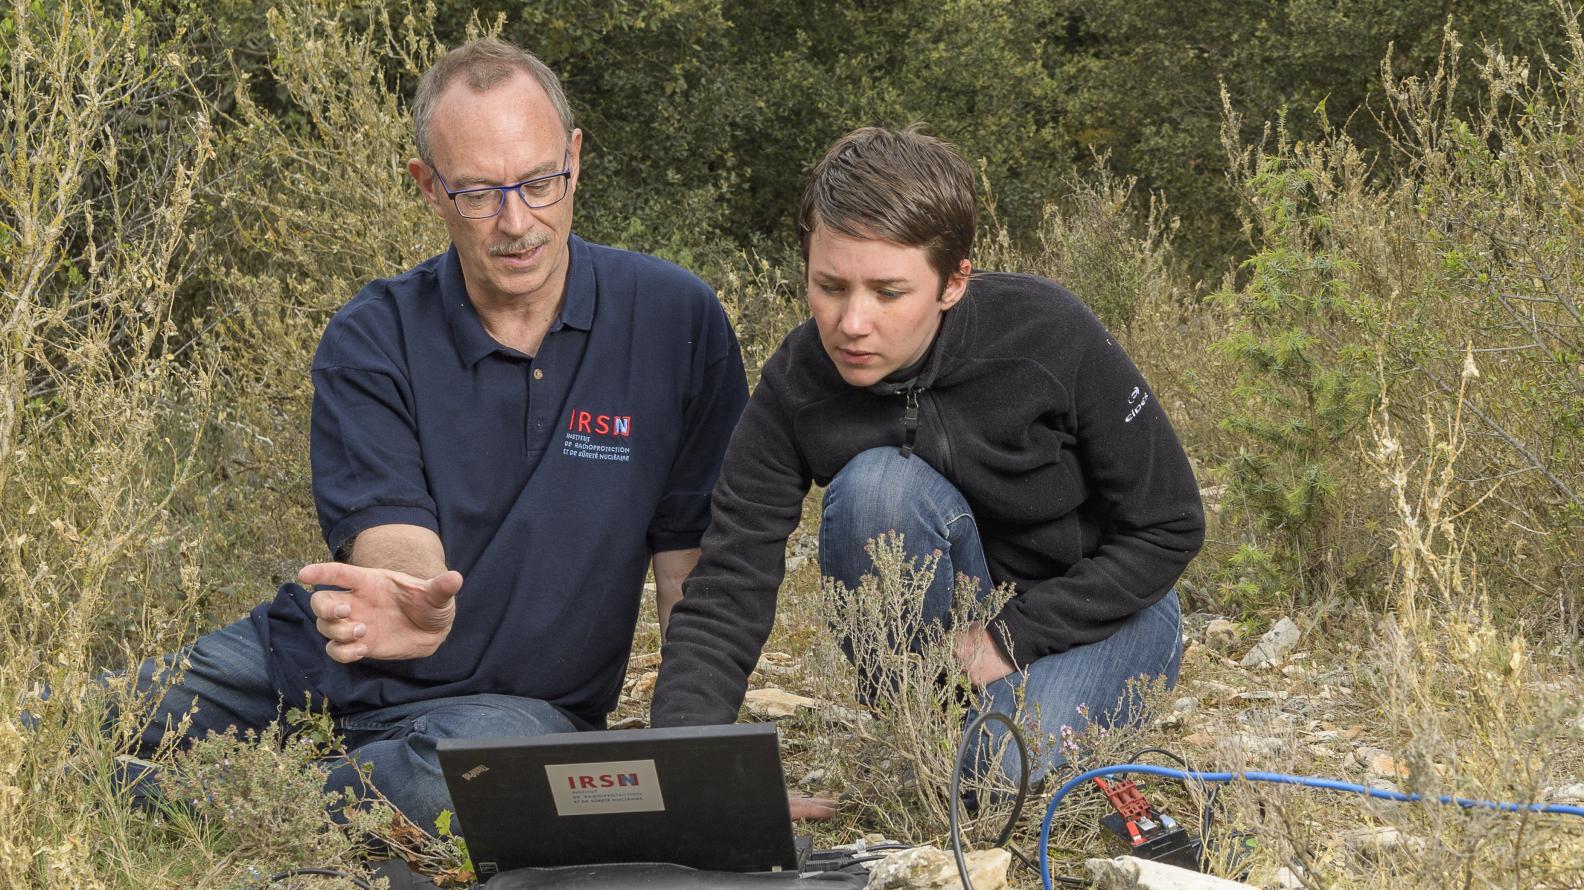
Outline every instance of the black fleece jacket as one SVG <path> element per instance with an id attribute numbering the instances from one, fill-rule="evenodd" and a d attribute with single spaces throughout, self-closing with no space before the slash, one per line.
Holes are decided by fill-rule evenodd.
<path id="1" fill-rule="evenodd" d="M 1198 490 L 1185 454 L 1156 398 L 1117 342 L 1078 298 L 1048 280 L 1028 275 L 985 273 L 973 275 L 964 298 L 945 315 L 935 344 L 914 381 L 859 389 L 842 381 L 810 320 L 792 331 L 767 363 L 735 432 L 712 496 L 712 517 L 697 564 L 671 617 L 651 714 L 655 727 L 734 722 L 751 672 L 772 626 L 786 547 L 811 481 L 824 485 L 856 454 L 882 445 L 910 450 L 957 486 L 973 510 L 994 584 L 1011 582 L 1018 592 L 992 621 L 994 638 L 1006 634 L 1011 660 L 1021 668 L 1044 656 L 1108 637 L 1125 619 L 1162 598 L 1203 543 L 1204 521 Z"/>

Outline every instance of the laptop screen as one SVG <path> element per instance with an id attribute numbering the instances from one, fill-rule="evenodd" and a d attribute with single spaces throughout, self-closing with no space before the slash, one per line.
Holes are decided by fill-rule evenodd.
<path id="1" fill-rule="evenodd" d="M 775 726 L 769 723 L 721 726 L 581 732 L 519 738 L 440 740 L 438 753 L 462 833 L 480 877 L 515 868 L 638 862 L 672 863 L 706 870 L 743 872 L 796 869 L 797 861 Z"/>

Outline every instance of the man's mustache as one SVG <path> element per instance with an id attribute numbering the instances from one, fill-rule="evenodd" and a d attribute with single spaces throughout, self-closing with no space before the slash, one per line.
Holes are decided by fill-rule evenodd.
<path id="1" fill-rule="evenodd" d="M 489 254 L 493 256 L 499 256 L 529 252 L 545 244 L 550 240 L 548 235 L 543 233 L 526 235 L 509 243 L 490 245 Z"/>

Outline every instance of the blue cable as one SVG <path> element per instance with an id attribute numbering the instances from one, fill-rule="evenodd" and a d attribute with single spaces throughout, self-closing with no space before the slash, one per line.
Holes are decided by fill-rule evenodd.
<path id="1" fill-rule="evenodd" d="M 1051 827 L 1056 809 L 1060 802 L 1072 789 L 1097 777 L 1123 773 L 1141 773 L 1188 781 L 1224 783 L 1240 780 L 1294 785 L 1356 793 L 1387 800 L 1402 802 L 1416 802 L 1424 799 L 1419 795 L 1385 790 L 1337 780 L 1270 772 L 1210 772 L 1190 771 L 1145 764 L 1119 764 L 1089 770 L 1071 778 L 1054 793 L 1043 818 L 1040 835 L 1039 860 L 1042 883 L 1045 890 L 1054 890 L 1048 852 Z M 1557 813 L 1584 817 L 1584 807 L 1558 804 L 1522 804 L 1488 801 L 1444 795 L 1436 798 L 1436 802 L 1472 809 L 1486 809 L 1508 812 Z"/>

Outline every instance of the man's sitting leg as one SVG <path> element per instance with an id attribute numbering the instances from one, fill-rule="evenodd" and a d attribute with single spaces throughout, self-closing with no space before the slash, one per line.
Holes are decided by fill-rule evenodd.
<path id="1" fill-rule="evenodd" d="M 572 718 L 545 701 L 504 695 L 477 694 L 392 706 L 338 719 L 352 762 L 337 766 L 326 780 L 327 789 L 363 788 L 359 769 L 367 770 L 370 782 L 400 811 L 425 830 L 433 832 L 440 811 L 453 809 L 437 757 L 437 743 L 442 739 L 532 736 L 580 730 Z M 458 822 L 452 822 L 452 832 L 459 831 Z"/>
<path id="2" fill-rule="evenodd" d="M 264 651 L 250 620 L 245 618 L 203 636 L 191 646 L 175 654 L 148 659 L 139 666 L 134 689 L 134 707 L 150 709 L 130 754 L 140 759 L 153 757 L 167 741 L 183 747 L 214 732 L 261 732 L 281 718 L 281 701 L 269 678 Z M 145 803 L 159 795 L 154 772 L 136 762 L 123 774 L 134 802 Z M 169 733 L 182 730 L 180 739 L 168 739 Z"/>

